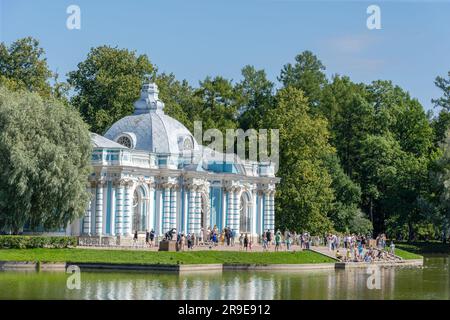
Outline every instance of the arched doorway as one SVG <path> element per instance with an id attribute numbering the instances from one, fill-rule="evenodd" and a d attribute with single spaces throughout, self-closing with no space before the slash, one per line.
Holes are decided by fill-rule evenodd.
<path id="1" fill-rule="evenodd" d="M 133 205 L 132 228 L 132 232 L 137 231 L 139 232 L 146 231 L 147 221 L 147 213 L 146 215 L 147 210 L 145 198 L 146 195 L 145 190 L 142 186 L 138 186 L 135 190 L 133 196 Z"/>
<path id="2" fill-rule="evenodd" d="M 239 221 L 240 227 L 239 229 L 240 233 L 251 233 L 251 199 L 248 193 L 249 192 L 242 192 L 240 199 L 240 205 L 239 207 L 240 217 Z"/>

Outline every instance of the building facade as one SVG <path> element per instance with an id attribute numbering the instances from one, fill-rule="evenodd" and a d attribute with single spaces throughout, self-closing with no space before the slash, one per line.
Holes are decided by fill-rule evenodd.
<path id="1" fill-rule="evenodd" d="M 135 110 L 134 114 L 121 119 L 111 126 L 104 136 L 92 134 L 93 151 L 92 158 L 93 172 L 89 178 L 90 184 L 91 200 L 82 219 L 74 221 L 67 229 L 65 233 L 89 237 L 109 237 L 130 238 L 135 231 L 142 232 L 154 230 L 158 236 L 174 228 L 179 232 L 199 234 L 203 230 L 216 228 L 221 231 L 226 227 L 233 229 L 237 235 L 244 233 L 255 238 L 265 230 L 274 230 L 275 212 L 274 206 L 276 184 L 279 180 L 275 177 L 273 164 L 245 161 L 234 155 L 225 159 L 223 154 L 211 150 L 199 144 L 189 130 L 179 122 L 164 113 L 164 103 L 158 99 L 158 89 L 156 84 L 148 83 L 143 86 L 140 99 L 134 103 Z"/>

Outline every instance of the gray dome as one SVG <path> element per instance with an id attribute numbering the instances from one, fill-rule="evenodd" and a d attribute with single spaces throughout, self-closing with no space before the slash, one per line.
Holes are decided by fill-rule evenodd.
<path id="1" fill-rule="evenodd" d="M 135 104 L 135 115 L 125 117 L 114 123 L 104 136 L 109 140 L 118 141 L 122 136 L 129 140 L 131 144 L 131 148 L 138 150 L 144 150 L 149 152 L 171 154 L 178 154 L 188 149 L 198 150 L 198 145 L 194 138 L 187 128 L 178 121 L 164 114 L 164 104 L 158 99 L 158 90 L 156 84 L 145 84 L 142 89 L 141 93 L 141 97 Z"/>

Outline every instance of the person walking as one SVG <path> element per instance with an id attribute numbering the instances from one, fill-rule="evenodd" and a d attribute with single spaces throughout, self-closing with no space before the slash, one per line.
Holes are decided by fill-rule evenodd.
<path id="1" fill-rule="evenodd" d="M 150 246 L 150 234 L 148 230 L 146 230 L 146 232 L 145 241 L 147 246 Z"/>
<path id="2" fill-rule="evenodd" d="M 269 229 L 267 229 L 266 237 L 267 241 L 267 250 L 271 249 L 270 248 L 270 246 L 272 239 L 272 235 Z"/>
<path id="3" fill-rule="evenodd" d="M 268 247 L 267 241 L 267 237 L 266 233 L 263 233 L 262 237 L 263 247 L 263 251 L 267 251 Z"/>
<path id="4" fill-rule="evenodd" d="M 281 232 L 278 230 L 275 236 L 275 251 L 278 252 L 280 248 L 281 244 Z"/>
<path id="5" fill-rule="evenodd" d="M 202 227 L 199 232 L 198 237 L 198 244 L 201 245 L 199 244 L 203 245 L 204 243 L 204 228 Z"/>
<path id="6" fill-rule="evenodd" d="M 155 236 L 155 231 L 152 229 L 150 232 L 149 237 L 150 243 L 150 247 L 152 247 L 154 243 L 153 244 Z"/>
<path id="7" fill-rule="evenodd" d="M 195 232 L 192 232 L 191 235 L 191 251 L 196 245 L 196 241 L 197 241 L 196 237 Z"/>
<path id="8" fill-rule="evenodd" d="M 290 251 L 291 245 L 291 233 L 288 231 L 286 235 L 286 245 L 287 251 Z"/>
<path id="9" fill-rule="evenodd" d="M 393 255 L 395 255 L 395 245 L 393 241 L 391 239 L 390 248 L 390 253 Z"/>
<path id="10" fill-rule="evenodd" d="M 216 246 L 218 245 L 218 240 L 216 232 L 213 232 L 212 237 L 212 241 L 215 247 Z"/>
<path id="11" fill-rule="evenodd" d="M 246 233 L 245 236 L 243 240 L 243 243 L 245 251 L 248 251 L 249 241 L 249 239 Z"/>
<path id="12" fill-rule="evenodd" d="M 133 238 L 133 242 L 134 246 L 138 247 L 137 246 L 138 238 L 138 234 L 137 230 L 135 230 Z"/>
<path id="13" fill-rule="evenodd" d="M 187 243 L 187 247 L 189 251 L 190 250 L 192 246 L 191 234 L 189 233 L 188 232 L 186 239 Z"/>
<path id="14" fill-rule="evenodd" d="M 360 258 L 362 258 L 364 254 L 364 247 L 363 249 L 362 243 L 360 243 L 358 249 Z"/>

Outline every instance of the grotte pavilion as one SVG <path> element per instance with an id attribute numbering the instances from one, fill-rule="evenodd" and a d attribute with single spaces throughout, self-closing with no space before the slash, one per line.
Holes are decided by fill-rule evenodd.
<path id="1" fill-rule="evenodd" d="M 158 88 L 156 84 L 147 82 L 142 86 L 140 99 L 134 103 L 134 114 L 123 118 L 112 125 L 103 136 L 92 133 L 93 152 L 92 157 L 93 173 L 89 176 L 91 199 L 84 216 L 70 224 L 65 230 L 66 234 L 95 239 L 108 238 L 123 243 L 132 238 L 136 230 L 140 235 L 153 229 L 159 236 L 174 228 L 178 232 L 198 234 L 207 228 L 222 230 L 226 227 L 232 228 L 237 236 L 244 232 L 254 239 L 267 230 L 274 231 L 275 208 L 274 210 L 275 189 L 279 179 L 274 176 L 274 164 L 239 159 L 236 154 L 226 158 L 221 154 L 199 144 L 189 130 L 179 122 L 164 113 L 164 104 L 158 97 Z"/>

